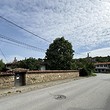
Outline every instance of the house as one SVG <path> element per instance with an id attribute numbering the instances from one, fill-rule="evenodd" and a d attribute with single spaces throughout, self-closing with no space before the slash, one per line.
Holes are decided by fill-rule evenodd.
<path id="1" fill-rule="evenodd" d="M 110 62 L 97 62 L 99 63 L 95 63 L 95 72 L 100 73 L 110 73 Z"/>
<path id="2" fill-rule="evenodd" d="M 39 63 L 39 70 L 43 70 L 42 71 L 46 70 L 46 63 L 43 61 Z"/>
<path id="3" fill-rule="evenodd" d="M 46 66 L 44 65 L 40 65 L 39 71 L 40 70 L 46 70 Z"/>

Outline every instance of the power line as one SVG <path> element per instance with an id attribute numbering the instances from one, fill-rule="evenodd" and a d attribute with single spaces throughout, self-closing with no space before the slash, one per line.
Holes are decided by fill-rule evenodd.
<path id="1" fill-rule="evenodd" d="M 17 44 L 26 46 L 27 47 L 35 49 L 33 50 L 37 50 L 46 51 L 44 49 L 36 47 L 32 45 L 30 45 L 26 43 L 13 39 L 0 34 L 0 38 L 2 38 L 9 41 L 13 42 Z"/>
<path id="2" fill-rule="evenodd" d="M 30 50 L 34 50 L 35 52 L 35 49 L 31 48 L 18 44 L 8 41 L 5 41 L 0 39 L 1 42 L 7 43 L 12 45 L 19 46 L 23 48 L 29 49 Z"/>
<path id="3" fill-rule="evenodd" d="M 46 51 L 44 49 L 36 47 L 37 46 L 30 45 L 26 43 L 13 39 L 5 36 L 1 34 L 0 33 L 0 38 L 13 42 L 17 44 L 22 45 L 27 47 L 32 48 L 38 51 L 38 50 L 42 51 Z"/>
<path id="4" fill-rule="evenodd" d="M 24 28 L 13 22 L 1 16 L 0 17 L 0 18 L 8 22 L 21 29 L 37 37 L 49 43 L 51 42 L 49 41 L 44 38 L 43 38 L 36 34 Z"/>

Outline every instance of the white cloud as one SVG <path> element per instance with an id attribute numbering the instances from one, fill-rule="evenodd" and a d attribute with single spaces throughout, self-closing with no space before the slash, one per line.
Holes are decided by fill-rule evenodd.
<path id="1" fill-rule="evenodd" d="M 106 48 L 104 48 L 91 51 L 90 54 L 92 57 L 97 56 L 106 56 L 110 55 L 110 47 Z"/>
<path id="2" fill-rule="evenodd" d="M 13 21 L 18 24 L 35 33 L 46 39 L 51 41 L 55 39 L 56 37 L 63 36 L 71 42 L 76 52 L 81 52 L 79 53 L 91 51 L 93 50 L 97 56 L 97 52 L 95 52 L 97 48 L 101 48 L 105 49 L 109 47 L 110 43 L 110 15 L 110 1 L 108 0 L 33 0 L 29 1 L 25 0 L 18 0 L 20 1 L 14 0 L 0 0 L 0 14 L 8 19 Z M 43 47 L 44 43 L 42 41 L 40 45 L 39 43 L 39 46 Z M 22 31 L 21 31 L 23 34 L 29 36 L 29 35 Z M 48 45 L 44 47 L 47 49 Z"/>
<path id="3" fill-rule="evenodd" d="M 74 57 L 75 58 L 83 58 L 87 57 L 87 53 L 89 53 L 90 57 L 102 56 L 102 57 L 106 56 L 110 56 L 110 47 L 106 48 L 98 49 L 91 51 L 89 51 L 77 54 L 79 53 L 76 53 Z"/>

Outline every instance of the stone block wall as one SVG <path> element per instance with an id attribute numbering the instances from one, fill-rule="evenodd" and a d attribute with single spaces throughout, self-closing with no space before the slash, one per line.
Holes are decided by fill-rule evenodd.
<path id="1" fill-rule="evenodd" d="M 52 81 L 59 80 L 68 79 L 72 78 L 70 79 L 77 77 L 79 77 L 79 71 L 71 71 L 67 70 L 69 71 L 64 70 L 66 71 L 62 70 L 58 71 L 59 70 L 56 70 L 52 71 L 28 71 L 26 75 L 26 85 L 28 85 L 40 83 Z M 0 75 L 0 89 L 7 88 L 15 87 L 14 86 L 14 74 L 9 74 L 7 75 Z"/>
<path id="2" fill-rule="evenodd" d="M 26 75 L 26 84 L 30 84 L 28 85 L 33 84 L 45 82 L 53 81 L 57 80 L 70 79 L 77 77 L 79 77 L 79 71 L 48 71 L 40 73 L 39 71 L 34 72 L 36 71 L 32 71 L 27 74 Z"/>
<path id="3" fill-rule="evenodd" d="M 9 88 L 14 87 L 14 76 L 12 75 L 3 75 L 1 76 L 0 77 L 0 89 Z"/>

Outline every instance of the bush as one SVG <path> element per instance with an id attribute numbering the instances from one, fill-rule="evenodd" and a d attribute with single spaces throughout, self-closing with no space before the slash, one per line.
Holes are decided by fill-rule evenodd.
<path id="1" fill-rule="evenodd" d="M 79 70 L 79 76 L 96 76 L 96 74 L 94 74 L 90 68 L 85 67 Z"/>
<path id="2" fill-rule="evenodd" d="M 82 68 L 82 70 L 81 68 L 79 72 L 80 76 L 92 76 L 94 70 L 94 66 L 93 63 L 89 62 L 85 62 L 85 63 Z"/>
<path id="3" fill-rule="evenodd" d="M 89 76 L 89 70 L 88 72 L 87 68 L 83 68 L 79 70 L 79 75 L 82 76 Z"/>

